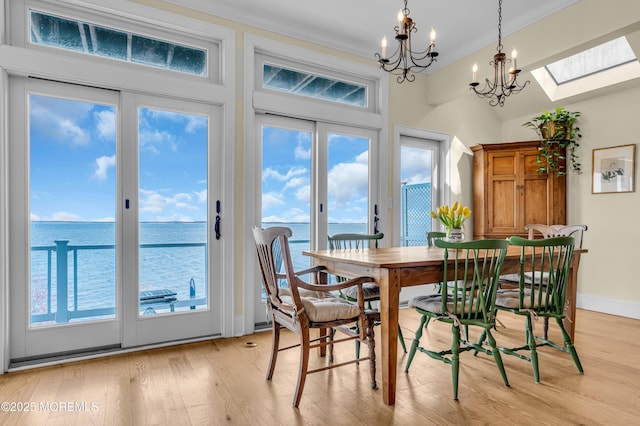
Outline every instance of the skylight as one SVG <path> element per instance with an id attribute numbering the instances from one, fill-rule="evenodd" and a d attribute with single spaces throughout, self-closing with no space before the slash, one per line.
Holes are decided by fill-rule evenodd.
<path id="1" fill-rule="evenodd" d="M 621 37 L 608 42 L 563 59 L 545 66 L 558 85 L 624 64 L 636 60 L 636 57 L 625 37 Z"/>
<path id="2" fill-rule="evenodd" d="M 640 77 L 640 64 L 625 37 L 621 37 L 600 45 L 531 71 L 531 72 L 551 101 L 563 99 L 617 84 Z"/>

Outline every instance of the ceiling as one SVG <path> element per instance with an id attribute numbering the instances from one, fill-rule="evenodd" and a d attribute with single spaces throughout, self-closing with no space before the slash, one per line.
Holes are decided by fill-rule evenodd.
<path id="1" fill-rule="evenodd" d="M 315 43 L 374 60 L 374 53 L 380 51 L 380 42 L 384 36 L 391 41 L 395 35 L 393 29 L 397 22 L 396 16 L 404 4 L 402 0 L 314 0 L 167 0 L 167 1 L 228 19 Z M 419 31 L 413 36 L 417 51 L 426 48 L 430 30 L 434 28 L 437 32 L 436 49 L 440 54 L 437 63 L 430 67 L 428 71 L 434 71 L 458 60 L 484 47 L 497 44 L 498 30 L 498 0 L 408 0 L 410 15 Z M 502 32 L 503 38 L 578 1 L 578 0 L 505 0 L 502 6 Z M 509 52 L 512 46 L 505 46 L 505 51 Z"/>

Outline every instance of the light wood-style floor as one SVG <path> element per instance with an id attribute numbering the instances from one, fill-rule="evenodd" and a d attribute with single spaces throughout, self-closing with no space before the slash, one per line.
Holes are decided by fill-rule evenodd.
<path id="1" fill-rule="evenodd" d="M 238 338 L 221 339 L 10 373 L 0 376 L 0 401 L 9 402 L 17 409 L 19 403 L 35 403 L 36 412 L 0 412 L 0 425 L 210 425 L 227 424 L 250 425 L 456 425 L 497 424 L 540 425 L 637 425 L 640 417 L 640 321 L 586 311 L 578 309 L 576 344 L 586 374 L 579 375 L 569 355 L 547 348 L 540 349 L 541 384 L 534 384 L 529 363 L 512 357 L 503 356 L 511 387 L 504 387 L 492 359 L 481 354 L 476 358 L 469 352 L 461 354 L 460 401 L 452 400 L 450 367 L 418 353 L 409 373 L 404 373 L 405 355 L 400 357 L 396 406 L 383 406 L 380 391 L 369 389 L 367 364 L 353 365 L 309 375 L 299 409 L 290 407 L 297 374 L 298 351 L 281 352 L 272 382 L 264 379 L 270 351 L 270 331 Z M 499 327 L 495 334 L 498 342 L 520 342 L 524 333 L 519 320 L 502 313 L 500 317 L 506 328 Z M 431 324 L 422 338 L 444 348 L 449 345 L 450 329 L 447 324 Z M 409 347 L 419 317 L 412 309 L 401 310 L 400 321 Z M 353 344 L 349 343 L 337 350 L 337 360 L 352 355 Z M 284 342 L 295 342 L 295 336 L 287 332 Z M 320 364 L 327 362 L 314 356 L 311 361 Z M 552 325 L 551 336 L 557 336 L 557 330 Z M 257 343 L 251 348 L 247 342 Z"/>

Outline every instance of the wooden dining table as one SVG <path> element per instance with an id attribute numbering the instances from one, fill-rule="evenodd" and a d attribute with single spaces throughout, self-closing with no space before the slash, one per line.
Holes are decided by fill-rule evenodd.
<path id="1" fill-rule="evenodd" d="M 385 404 L 390 405 L 395 404 L 396 394 L 398 319 L 401 288 L 441 282 L 443 275 L 443 249 L 435 247 L 416 246 L 410 247 L 369 248 L 334 250 L 307 250 L 302 253 L 311 257 L 313 266 L 324 265 L 329 273 L 347 277 L 370 276 L 380 288 L 381 342 L 382 397 Z M 581 254 L 587 253 L 587 249 L 575 249 L 570 268 L 565 309 L 565 326 L 573 341 L 575 328 L 575 309 L 578 268 Z M 518 273 L 521 247 L 509 246 L 503 266 L 502 273 Z"/>

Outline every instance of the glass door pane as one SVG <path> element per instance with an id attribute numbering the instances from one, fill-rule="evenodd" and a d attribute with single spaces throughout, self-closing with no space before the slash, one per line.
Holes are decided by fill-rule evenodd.
<path id="1" fill-rule="evenodd" d="M 329 235 L 340 233 L 369 233 L 369 192 L 370 188 L 369 179 L 370 174 L 369 163 L 369 151 L 370 139 L 366 137 L 352 136 L 329 132 L 327 136 L 328 167 L 327 176 L 327 227 Z"/>
<path id="2" fill-rule="evenodd" d="M 31 250 L 30 327 L 38 327 L 116 318 L 115 220 L 116 212 L 116 106 L 31 94 L 29 98 L 29 126 L 30 240 Z"/>
<path id="3" fill-rule="evenodd" d="M 429 212 L 434 209 L 437 198 L 435 194 L 435 171 L 437 152 L 431 147 L 424 144 L 410 144 L 410 138 L 403 138 L 401 149 L 401 246 L 421 246 L 426 245 L 426 233 L 432 230 L 432 219 Z"/>
<path id="4" fill-rule="evenodd" d="M 10 141 L 9 148 L 10 210 L 9 219 L 12 232 L 10 258 L 10 354 L 12 361 L 37 358 L 57 353 L 117 347 L 120 342 L 119 263 L 117 229 L 118 207 L 117 196 L 119 157 L 118 124 L 119 92 L 11 76 L 9 101 Z"/>
<path id="5" fill-rule="evenodd" d="M 308 268 L 311 260 L 302 254 L 303 250 L 308 250 L 310 246 L 311 230 L 311 164 L 312 139 L 313 135 L 312 131 L 266 125 L 261 127 L 262 135 L 262 227 L 285 226 L 292 229 L 292 236 L 290 240 L 290 249 L 295 270 Z"/>
<path id="6" fill-rule="evenodd" d="M 154 315 L 203 310 L 208 308 L 208 245 L 208 162 L 209 118 L 205 116 L 142 107 L 138 109 L 139 204 L 139 316 Z"/>

